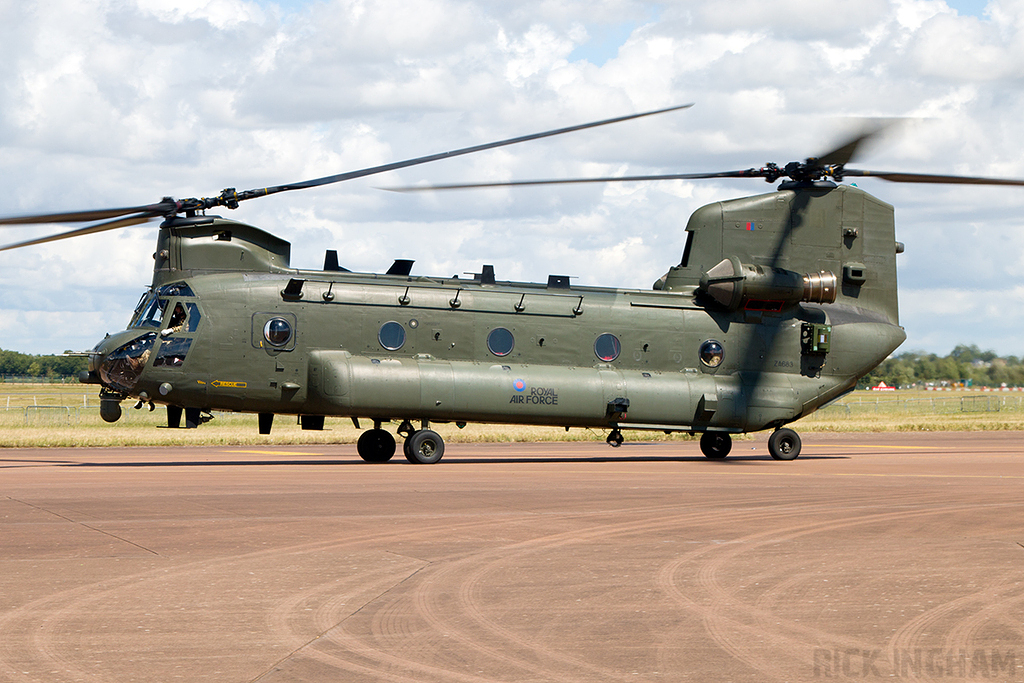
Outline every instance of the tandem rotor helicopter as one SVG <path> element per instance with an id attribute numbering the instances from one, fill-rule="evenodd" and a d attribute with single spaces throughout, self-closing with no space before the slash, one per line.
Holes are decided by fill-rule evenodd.
<path id="1" fill-rule="evenodd" d="M 534 134 L 301 182 L 240 192 L 228 188 L 213 198 L 165 199 L 143 206 L 2 218 L 0 225 L 91 222 L 89 226 L 1 247 L 0 252 L 161 219 L 152 281 L 125 330 L 107 336 L 92 349 L 82 382 L 100 385 L 101 416 L 110 423 L 120 418 L 123 399 L 166 406 L 169 427 L 197 427 L 215 411 L 257 412 L 260 433 L 270 433 L 275 414 L 297 415 L 303 429 L 322 430 L 326 415 L 373 422 L 356 443 L 365 462 L 388 462 L 396 451 L 396 438 L 382 425 L 399 420 L 405 458 L 414 464 L 440 461 L 445 444 L 429 423 L 512 423 L 608 429 L 608 444 L 621 445 L 623 429 L 700 433 L 701 450 L 710 460 L 727 457 L 734 434 L 772 429 L 767 445 L 774 460 L 794 460 L 801 451 L 801 437 L 787 425 L 847 393 L 906 339 L 897 314 L 896 257 L 904 248 L 896 239 L 892 207 L 858 188 L 838 183 L 845 177 L 875 177 L 894 182 L 1023 185 L 1021 180 L 868 171 L 845 168 L 869 133 L 817 158 L 738 171 L 397 188 L 407 190 L 676 179 L 757 178 L 782 183 L 771 193 L 709 204 L 691 214 L 681 257 L 649 290 L 574 286 L 566 276 L 551 275 L 546 283 L 501 282 L 486 264 L 472 279 L 413 276 L 411 261 L 397 259 L 386 273 L 353 273 L 340 266 L 337 252 L 327 250 L 323 270 L 292 269 L 289 243 L 258 228 L 206 212 L 279 192 L 315 187 L 499 147 L 690 107 L 683 105 Z"/>

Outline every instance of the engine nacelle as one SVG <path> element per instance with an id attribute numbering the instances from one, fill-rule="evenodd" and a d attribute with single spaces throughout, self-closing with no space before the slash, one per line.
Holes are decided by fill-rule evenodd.
<path id="1" fill-rule="evenodd" d="M 700 291 L 728 310 L 735 310 L 742 307 L 752 310 L 781 310 L 786 306 L 802 302 L 819 303 L 834 303 L 837 296 L 837 276 L 829 271 L 801 275 L 793 271 L 756 265 L 743 264 L 734 256 L 723 260 L 701 276 Z"/>

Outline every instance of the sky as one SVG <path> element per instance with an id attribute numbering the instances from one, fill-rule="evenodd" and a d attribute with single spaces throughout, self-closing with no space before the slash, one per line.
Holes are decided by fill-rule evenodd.
<path id="1" fill-rule="evenodd" d="M 0 216 L 123 206 L 293 182 L 544 130 L 684 103 L 689 109 L 338 184 L 253 200 L 222 214 L 263 228 L 291 242 L 293 267 L 320 269 L 326 249 L 337 249 L 344 267 L 382 273 L 396 257 L 415 259 L 414 274 L 451 276 L 494 265 L 498 279 L 546 281 L 548 274 L 573 275 L 575 284 L 647 288 L 681 257 L 687 217 L 703 204 L 771 191 L 762 180 L 680 181 L 405 194 L 380 191 L 379 187 L 419 183 L 717 171 L 785 163 L 825 152 L 851 132 L 860 116 L 906 119 L 899 129 L 851 165 L 875 170 L 1024 177 L 1024 0 L 729 0 L 725 1 L 427 0 L 48 0 L 43 2 L 0 0 Z M 1024 189 L 916 185 L 858 178 L 857 185 L 896 208 L 897 238 L 907 245 L 899 260 L 901 319 L 909 337 L 900 350 L 946 354 L 961 343 L 1024 357 Z M 151 279 L 157 224 L 152 224 L 0 253 L 0 348 L 32 353 L 86 350 L 125 325 Z M 2 228 L 0 245 L 68 229 L 61 226 Z"/>

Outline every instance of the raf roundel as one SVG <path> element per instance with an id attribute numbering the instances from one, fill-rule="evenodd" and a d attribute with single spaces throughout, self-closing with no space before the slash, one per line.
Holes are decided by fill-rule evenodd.
<path id="1" fill-rule="evenodd" d="M 513 383 L 513 387 L 516 392 L 523 392 L 526 387 L 524 380 L 520 379 L 516 379 Z"/>

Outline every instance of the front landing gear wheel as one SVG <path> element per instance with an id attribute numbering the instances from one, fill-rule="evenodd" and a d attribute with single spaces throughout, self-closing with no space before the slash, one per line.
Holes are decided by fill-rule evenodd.
<path id="1" fill-rule="evenodd" d="M 787 428 L 781 428 L 772 433 L 768 440 L 768 447 L 772 458 L 776 460 L 790 461 L 795 459 L 799 456 L 801 448 L 801 440 L 798 434 L 794 430 Z"/>
<path id="2" fill-rule="evenodd" d="M 434 431 L 427 429 L 415 431 L 406 441 L 404 449 L 407 459 L 414 464 L 432 464 L 441 460 L 444 452 L 444 443 L 442 437 Z"/>
<path id="3" fill-rule="evenodd" d="M 624 443 L 624 438 L 619 429 L 614 429 L 607 435 L 606 442 L 613 447 L 619 447 Z"/>
<path id="4" fill-rule="evenodd" d="M 388 431 L 378 428 L 368 430 L 361 435 L 357 442 L 357 452 L 364 461 L 374 463 L 381 463 L 389 461 L 395 453 L 396 445 L 395 439 Z"/>
<path id="5" fill-rule="evenodd" d="M 732 440 L 729 434 L 721 432 L 705 432 L 700 439 L 700 446 L 701 450 L 706 457 L 710 459 L 724 459 L 731 450 Z"/>

